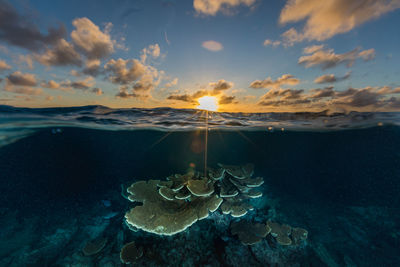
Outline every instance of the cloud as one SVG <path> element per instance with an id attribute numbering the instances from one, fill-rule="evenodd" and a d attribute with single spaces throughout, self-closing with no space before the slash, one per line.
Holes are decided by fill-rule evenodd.
<path id="1" fill-rule="evenodd" d="M 206 90 L 199 90 L 197 91 L 191 96 L 195 99 L 199 98 L 203 96 L 209 95 L 213 95 L 212 92 L 210 92 Z"/>
<path id="2" fill-rule="evenodd" d="M 154 88 L 160 84 L 161 78 L 160 73 L 164 72 L 160 72 L 155 68 L 151 66 L 147 65 L 146 67 L 145 65 L 145 71 L 143 75 L 141 76 L 139 80 L 134 83 L 132 89 L 137 93 L 139 93 L 143 95 L 148 95 L 150 91 L 154 89 Z"/>
<path id="3" fill-rule="evenodd" d="M 5 91 L 18 94 L 31 95 L 40 95 L 44 92 L 43 91 L 41 88 L 23 87 L 17 87 L 11 86 L 13 87 L 7 87 L 6 85 L 5 90 Z"/>
<path id="4" fill-rule="evenodd" d="M 400 88 L 393 88 L 389 86 L 379 87 L 349 88 L 343 91 L 335 91 L 333 86 L 328 87 L 313 89 L 307 92 L 303 90 L 285 89 L 272 89 L 260 98 L 258 105 L 273 108 L 279 108 L 279 111 L 299 111 L 322 110 L 345 110 L 350 111 L 354 110 L 361 111 L 385 111 L 389 109 L 398 109 L 400 106 L 400 99 L 393 96 L 395 94 L 400 94 Z"/>
<path id="5" fill-rule="evenodd" d="M 259 102 L 258 105 L 265 106 L 281 107 L 284 106 L 289 107 L 293 107 L 298 105 L 309 104 L 311 101 L 308 99 L 299 99 L 297 100 L 264 100 Z"/>
<path id="6" fill-rule="evenodd" d="M 117 98 L 121 98 L 125 99 L 132 98 L 138 98 L 142 96 L 134 92 L 132 92 L 130 93 L 127 86 L 121 86 L 119 91 L 116 95 Z"/>
<path id="7" fill-rule="evenodd" d="M 5 62 L 7 61 L 1 60 L 0 61 L 0 72 L 6 70 L 10 70 L 11 68 L 12 67 Z"/>
<path id="8" fill-rule="evenodd" d="M 367 89 L 362 89 L 357 91 L 356 93 L 351 96 L 350 101 L 346 103 L 348 105 L 354 107 L 363 107 L 371 105 L 376 105 L 378 101 L 381 96 L 379 93 L 371 91 L 369 88 L 365 88 Z"/>
<path id="9" fill-rule="evenodd" d="M 120 92 L 116 95 L 121 98 L 138 97 L 144 99 L 148 98 L 150 95 L 150 91 L 159 85 L 164 72 L 160 71 L 160 72 L 155 68 L 149 65 L 146 65 L 137 59 L 125 60 L 121 59 L 115 60 L 113 59 L 107 62 L 104 66 L 105 72 L 109 74 L 108 79 L 113 83 L 123 85 L 120 89 Z M 132 86 L 130 90 L 128 85 Z"/>
<path id="10" fill-rule="evenodd" d="M 33 59 L 31 55 L 25 55 L 21 54 L 19 55 L 18 56 L 17 63 L 19 64 L 23 63 L 27 65 L 26 66 L 30 69 L 33 69 L 34 67 Z"/>
<path id="11" fill-rule="evenodd" d="M 278 88 L 282 86 L 283 85 L 297 85 L 300 81 L 300 80 L 289 74 L 284 74 L 276 80 L 272 80 L 271 76 L 263 80 L 258 80 L 254 81 L 250 84 L 250 88 L 258 89 L 261 88 L 270 88 L 270 87 L 274 88 Z"/>
<path id="12" fill-rule="evenodd" d="M 324 75 L 323 75 L 319 77 L 318 77 L 313 81 L 316 83 L 332 83 L 337 81 L 337 79 L 335 75 L 333 74 L 326 74 Z"/>
<path id="13" fill-rule="evenodd" d="M 106 71 L 110 73 L 109 78 L 110 82 L 123 85 L 134 81 L 140 78 L 145 72 L 145 66 L 140 61 L 136 59 L 126 60 L 120 58 L 117 60 L 112 59 L 106 63 L 104 67 Z"/>
<path id="14" fill-rule="evenodd" d="M 11 85 L 20 86 L 35 86 L 37 85 L 37 81 L 35 75 L 33 74 L 26 73 L 24 74 L 19 71 L 17 71 L 11 74 L 6 77 L 7 83 L 7 84 Z"/>
<path id="15" fill-rule="evenodd" d="M 99 88 L 93 88 L 91 91 L 91 92 L 96 94 L 97 95 L 103 95 L 103 91 Z"/>
<path id="16" fill-rule="evenodd" d="M 85 67 L 82 71 L 83 74 L 95 77 L 102 73 L 100 68 L 101 62 L 101 61 L 97 59 L 92 59 L 94 60 L 90 60 L 86 61 L 85 66 Z"/>
<path id="17" fill-rule="evenodd" d="M 335 93 L 335 96 L 341 97 L 345 97 L 354 95 L 355 94 L 357 90 L 353 88 L 349 88 L 343 91 L 339 91 Z"/>
<path id="18" fill-rule="evenodd" d="M 237 101 L 235 101 L 236 97 L 234 96 L 224 96 L 224 95 L 220 97 L 219 100 L 218 104 L 221 105 L 231 104 L 235 103 L 236 105 Z"/>
<path id="19" fill-rule="evenodd" d="M 104 58 L 114 52 L 114 44 L 108 32 L 109 31 L 101 31 L 98 26 L 93 23 L 90 19 L 84 17 L 73 20 L 72 24 L 77 28 L 71 32 L 71 36 L 72 40 L 76 47 L 80 50 L 86 55 L 88 59 L 99 59 Z M 109 29 L 112 24 L 108 24 Z"/>
<path id="20" fill-rule="evenodd" d="M 400 2 L 397 0 L 327 0 L 322 1 L 318 0 L 288 0 L 281 12 L 279 20 L 281 24 L 291 23 L 305 20 L 305 25 L 300 33 L 294 28 L 290 29 L 283 34 L 285 41 L 289 43 L 300 42 L 304 40 L 314 40 L 321 41 L 326 40 L 340 33 L 345 33 L 362 24 L 372 19 L 375 19 L 390 11 L 400 8 Z"/>
<path id="21" fill-rule="evenodd" d="M 6 84 L 4 87 L 4 91 L 5 91 L 18 94 L 31 95 L 41 95 L 44 91 L 40 88 L 33 88 L 37 86 L 37 82 L 36 77 L 34 74 L 25 73 L 25 74 L 19 71 L 16 71 L 6 77 Z"/>
<path id="22" fill-rule="evenodd" d="M 60 84 L 54 81 L 55 80 L 51 80 L 47 82 L 42 82 L 41 85 L 42 87 L 52 89 L 56 89 L 60 88 Z"/>
<path id="23" fill-rule="evenodd" d="M 318 51 L 323 50 L 324 46 L 325 45 L 311 45 L 313 46 L 308 46 L 303 49 L 303 53 L 306 54 L 312 54 Z"/>
<path id="24" fill-rule="evenodd" d="M 256 1 L 257 0 L 194 0 L 193 2 L 193 6 L 196 12 L 199 14 L 215 16 L 217 13 L 221 11 L 226 14 L 230 14 L 232 11 L 232 9 L 240 5 L 248 6 L 249 7 L 253 5 Z"/>
<path id="25" fill-rule="evenodd" d="M 271 41 L 273 40 L 266 39 L 263 44 L 265 46 L 270 46 L 268 45 L 275 47 L 279 46 L 281 43 L 282 42 L 277 40 L 275 41 Z"/>
<path id="26" fill-rule="evenodd" d="M 213 89 L 213 93 L 215 94 L 219 94 L 222 90 L 223 91 L 230 89 L 234 86 L 234 83 L 226 81 L 222 79 L 217 82 L 215 83 L 216 82 L 209 83 L 209 87 L 210 85 Z"/>
<path id="27" fill-rule="evenodd" d="M 325 87 L 327 88 L 319 89 L 320 88 L 311 90 L 312 94 L 310 97 L 311 98 L 316 99 L 320 98 L 331 97 L 335 96 L 336 93 L 335 92 L 333 89 L 335 88 L 333 87 Z"/>
<path id="28" fill-rule="evenodd" d="M 358 56 L 364 59 L 364 61 L 368 61 L 374 59 L 375 57 L 375 50 L 373 49 L 369 49 L 367 50 L 361 51 Z"/>
<path id="29" fill-rule="evenodd" d="M 183 95 L 171 95 L 166 98 L 169 100 L 175 100 L 187 102 L 195 103 L 195 102 L 194 98 L 190 95 L 186 94 L 181 94 Z"/>
<path id="30" fill-rule="evenodd" d="M 158 44 L 152 44 L 142 50 L 141 58 L 141 62 L 143 63 L 147 62 L 146 61 L 149 54 L 152 58 L 158 58 L 160 55 L 160 48 Z"/>
<path id="31" fill-rule="evenodd" d="M 64 90 L 68 90 L 72 88 L 75 89 L 86 90 L 93 86 L 94 86 L 95 82 L 93 78 L 94 77 L 87 77 L 87 78 L 83 80 L 71 81 L 68 80 L 61 83 L 62 88 L 60 89 Z"/>
<path id="32" fill-rule="evenodd" d="M 43 54 L 35 54 L 34 56 L 37 61 L 42 64 L 46 66 L 61 66 L 72 65 L 81 66 L 82 62 L 81 56 L 75 49 L 73 45 L 69 43 L 64 39 L 60 39 L 51 49 L 47 49 Z"/>
<path id="33" fill-rule="evenodd" d="M 215 82 L 210 82 L 207 89 L 202 89 L 197 91 L 192 94 L 173 94 L 167 97 L 167 99 L 171 100 L 175 100 L 187 102 L 194 104 L 198 104 L 197 99 L 203 96 L 209 95 L 214 96 L 218 96 L 219 102 L 219 104 L 226 104 L 233 103 L 235 99 L 235 97 L 225 96 L 227 95 L 222 95 L 223 92 L 230 89 L 234 86 L 234 83 L 222 79 Z"/>
<path id="34" fill-rule="evenodd" d="M 393 97 L 387 98 L 391 95 L 400 93 L 400 88 L 392 88 L 388 86 L 382 87 L 367 87 L 358 89 L 354 88 L 350 88 L 345 91 L 336 93 L 336 97 L 332 102 L 337 105 L 344 105 L 348 107 L 355 108 L 363 108 L 367 107 L 374 108 L 380 108 L 395 107 L 396 103 L 398 103 L 398 99 Z"/>
<path id="35" fill-rule="evenodd" d="M 42 33 L 33 21 L 29 20 L 27 15 L 19 15 L 14 7 L 13 7 L 6 1 L 0 0 L 0 40 L 1 40 L 9 44 L 24 48 L 33 51 L 37 51 L 45 49 L 49 45 L 57 43 L 62 38 L 66 35 L 66 30 L 63 25 L 59 25 L 58 28 L 49 28 L 47 34 Z"/>
<path id="36" fill-rule="evenodd" d="M 351 72 L 347 72 L 343 77 L 337 77 L 333 74 L 326 74 L 316 78 L 314 81 L 314 82 L 318 84 L 327 83 L 333 83 L 345 80 L 349 78 L 351 74 Z"/>
<path id="37" fill-rule="evenodd" d="M 304 97 L 304 90 L 302 89 L 282 89 L 278 88 L 280 89 L 270 89 L 267 93 L 260 97 L 260 101 L 256 104 L 263 106 L 272 106 L 276 107 L 281 106 L 295 106 L 301 104 L 306 104 L 311 102 L 311 100 Z"/>
<path id="38" fill-rule="evenodd" d="M 202 47 L 210 51 L 215 52 L 223 50 L 223 45 L 220 43 L 216 41 L 210 40 L 208 41 L 206 41 L 202 43 Z"/>
<path id="39" fill-rule="evenodd" d="M 303 89 L 295 90 L 297 89 L 271 89 L 265 94 L 260 98 L 264 100 L 278 98 L 282 100 L 297 99 L 301 98 L 302 95 L 304 91 Z"/>
<path id="40" fill-rule="evenodd" d="M 349 52 L 341 54 L 335 54 L 334 49 L 326 49 L 322 46 L 312 46 L 304 48 L 304 53 L 308 55 L 301 56 L 298 61 L 298 64 L 303 65 L 307 68 L 318 66 L 322 69 L 326 69 L 335 67 L 340 64 L 344 64 L 348 67 L 352 66 L 357 58 L 362 58 L 366 61 L 370 60 L 374 57 L 373 55 L 375 54 L 374 49 L 360 51 L 360 48 L 358 47 Z"/>
<path id="41" fill-rule="evenodd" d="M 176 85 L 177 85 L 178 81 L 178 78 L 174 78 L 174 79 L 164 85 L 165 88 L 170 88 Z"/>
<path id="42" fill-rule="evenodd" d="M 379 107 L 384 103 L 383 98 L 385 95 L 378 92 L 379 89 L 371 87 L 367 87 L 359 89 L 350 88 L 343 92 L 337 93 L 335 98 L 331 102 L 336 105 L 346 106 L 352 108 L 375 107 Z"/>

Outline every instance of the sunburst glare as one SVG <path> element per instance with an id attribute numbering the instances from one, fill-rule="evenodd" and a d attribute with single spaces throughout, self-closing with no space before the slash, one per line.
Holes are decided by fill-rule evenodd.
<path id="1" fill-rule="evenodd" d="M 217 111 L 218 109 L 218 102 L 216 97 L 212 96 L 204 96 L 196 100 L 200 103 L 199 104 L 197 107 L 197 109 L 205 110 L 210 111 Z"/>

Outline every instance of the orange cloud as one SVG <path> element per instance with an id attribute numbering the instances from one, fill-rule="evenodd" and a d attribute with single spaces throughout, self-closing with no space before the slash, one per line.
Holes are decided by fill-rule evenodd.
<path id="1" fill-rule="evenodd" d="M 7 70 L 11 69 L 11 66 L 6 63 L 6 61 L 2 60 L 0 60 L 0 71 Z"/>
<path id="2" fill-rule="evenodd" d="M 216 41 L 210 40 L 208 41 L 206 41 L 202 43 L 202 47 L 210 51 L 215 52 L 223 50 L 223 45 L 220 43 Z"/>
<path id="3" fill-rule="evenodd" d="M 258 80 L 254 81 L 250 84 L 250 88 L 258 89 L 261 88 L 270 88 L 270 87 L 274 88 L 278 88 L 282 86 L 283 85 L 297 85 L 300 81 L 300 80 L 289 74 L 285 74 L 278 78 L 279 79 L 274 80 L 273 81 L 271 77 L 269 77 L 263 80 Z"/>
<path id="4" fill-rule="evenodd" d="M 345 80 L 349 78 L 351 74 L 351 72 L 347 72 L 343 77 L 337 77 L 333 74 L 327 74 L 317 77 L 314 81 L 314 82 L 319 84 L 324 83 L 332 83 L 341 81 Z"/>
<path id="5" fill-rule="evenodd" d="M 100 30 L 98 26 L 93 23 L 90 19 L 84 17 L 73 20 L 72 24 L 77 28 L 71 32 L 71 37 L 73 42 L 76 46 L 79 49 L 90 59 L 98 59 L 103 58 L 109 55 L 114 52 L 114 44 L 108 32 L 106 31 L 104 32 Z"/>
<path id="6" fill-rule="evenodd" d="M 244 5 L 249 7 L 253 5 L 256 1 L 257 0 L 194 0 L 193 2 L 193 6 L 197 13 L 205 15 L 209 15 L 214 16 L 219 12 L 221 11 L 225 13 L 225 14 L 229 14 L 232 10 L 234 8 L 240 5 Z"/>
<path id="7" fill-rule="evenodd" d="M 303 53 L 308 54 L 299 58 L 298 63 L 299 64 L 305 65 L 306 68 L 317 66 L 321 67 L 322 69 L 326 69 L 334 67 L 340 64 L 346 64 L 350 68 L 354 63 L 357 58 L 361 58 L 365 61 L 368 61 L 374 58 L 375 53 L 374 49 L 360 51 L 360 48 L 358 47 L 346 53 L 340 54 L 336 54 L 333 49 L 326 49 L 321 45 L 317 46 L 306 47 Z"/>
<path id="8" fill-rule="evenodd" d="M 64 39 L 60 39 L 54 46 L 52 49 L 48 49 L 42 54 L 35 54 L 34 56 L 37 61 L 42 64 L 46 66 L 59 66 L 72 65 L 81 66 L 82 62 L 81 56 L 75 49 L 73 45 L 69 43 Z"/>
<path id="9" fill-rule="evenodd" d="M 378 18 L 384 14 L 396 9 L 400 7 L 400 2 L 397 0 L 310 0 L 288 0 L 285 6 L 281 12 L 279 20 L 281 24 L 296 22 L 304 20 L 306 21 L 304 28 L 299 32 L 293 28 L 290 29 L 283 34 L 285 41 L 289 44 L 306 40 L 316 40 L 320 41 L 328 39 L 340 33 L 345 33 L 362 24 L 372 19 Z"/>

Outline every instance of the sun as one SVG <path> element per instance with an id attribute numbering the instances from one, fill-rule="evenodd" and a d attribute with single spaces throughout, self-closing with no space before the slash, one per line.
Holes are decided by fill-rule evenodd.
<path id="1" fill-rule="evenodd" d="M 200 103 L 199 104 L 197 107 L 197 109 L 205 110 L 210 111 L 217 111 L 218 109 L 218 102 L 216 97 L 212 96 L 203 96 L 196 100 Z"/>

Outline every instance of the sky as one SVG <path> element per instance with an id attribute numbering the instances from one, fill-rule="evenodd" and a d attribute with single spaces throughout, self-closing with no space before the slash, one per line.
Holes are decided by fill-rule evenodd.
<path id="1" fill-rule="evenodd" d="M 243 112 L 346 111 L 400 111 L 400 0 L 162 0 L 73 0 L 67 1 L 51 0 L 0 0 L 0 105 L 31 107 L 46 107 L 100 105 L 116 108 L 152 108 L 156 107 L 195 108 L 201 96 L 216 96 L 219 111 Z"/>

